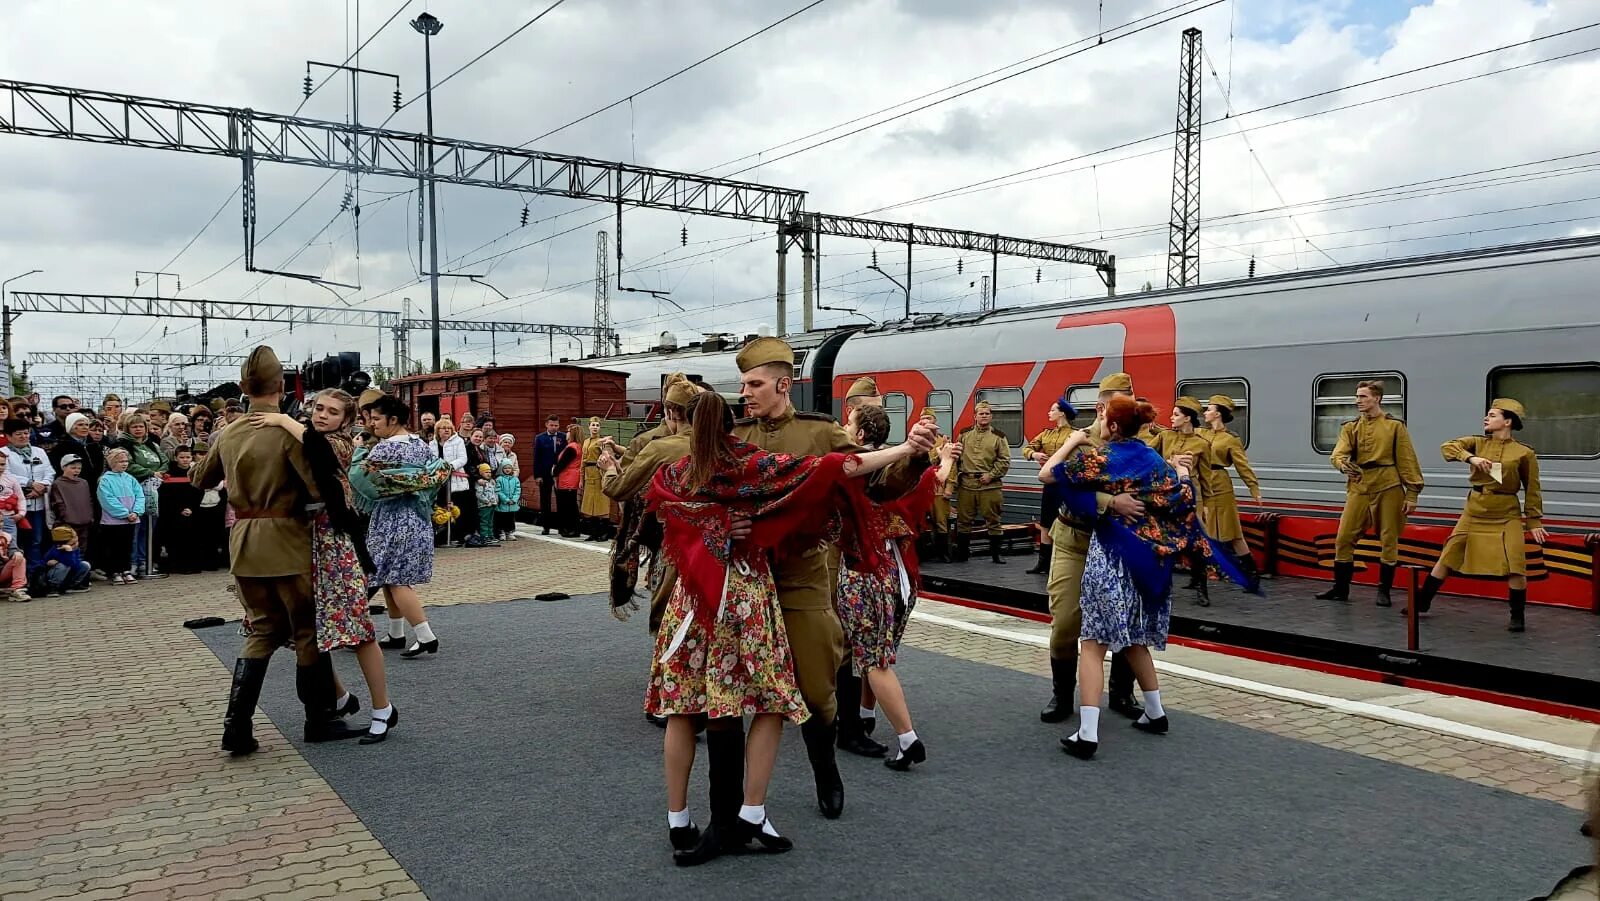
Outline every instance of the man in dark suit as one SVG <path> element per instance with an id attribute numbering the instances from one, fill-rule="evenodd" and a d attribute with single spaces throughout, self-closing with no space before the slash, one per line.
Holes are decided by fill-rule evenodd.
<path id="1" fill-rule="evenodd" d="M 554 468 L 558 456 L 567 442 L 566 435 L 559 430 L 560 418 L 553 415 L 547 417 L 545 432 L 537 436 L 534 443 L 534 475 L 538 482 L 540 501 L 540 517 L 544 535 L 550 534 L 555 515 L 553 502 Z"/>

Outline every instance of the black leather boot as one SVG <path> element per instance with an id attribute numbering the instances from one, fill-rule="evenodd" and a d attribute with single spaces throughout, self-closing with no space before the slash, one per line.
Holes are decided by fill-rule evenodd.
<path id="1" fill-rule="evenodd" d="M 1519 633 L 1525 631 L 1525 621 L 1524 617 L 1526 601 L 1526 589 L 1509 589 L 1510 620 L 1507 628 L 1509 632 Z"/>
<path id="2" fill-rule="evenodd" d="M 992 563 L 1002 565 L 1006 563 L 1001 554 L 1001 547 L 1004 536 L 988 535 L 988 541 Z"/>
<path id="3" fill-rule="evenodd" d="M 1196 570 L 1201 574 L 1191 582 L 1191 587 L 1196 591 L 1195 602 L 1198 606 L 1205 607 L 1211 606 L 1209 595 L 1209 581 L 1205 574 L 1204 566 L 1197 566 Z"/>
<path id="4" fill-rule="evenodd" d="M 1110 698 L 1108 707 L 1129 719 L 1138 719 L 1144 712 L 1142 705 L 1135 698 L 1135 679 L 1131 666 L 1127 660 L 1125 651 L 1112 654 L 1108 685 Z"/>
<path id="5" fill-rule="evenodd" d="M 1416 597 L 1417 611 L 1419 615 L 1429 613 L 1433 599 L 1445 580 L 1436 578 L 1430 573 L 1419 588 Z M 1402 607 L 1400 614 L 1406 616 L 1410 610 L 1406 607 Z"/>
<path id="6" fill-rule="evenodd" d="M 1234 554 L 1234 559 L 1241 572 L 1247 578 L 1243 589 L 1249 593 L 1262 596 L 1261 581 L 1261 574 L 1250 551 L 1243 554 Z"/>
<path id="7" fill-rule="evenodd" d="M 938 560 L 943 563 L 951 563 L 950 542 L 950 534 L 947 532 L 936 532 L 934 536 L 935 554 Z"/>
<path id="8" fill-rule="evenodd" d="M 1025 571 L 1030 574 L 1048 574 L 1050 566 L 1053 545 L 1047 544 L 1040 544 L 1038 551 L 1038 558 L 1034 566 Z"/>
<path id="9" fill-rule="evenodd" d="M 1339 562 L 1335 561 L 1333 569 L 1334 583 L 1330 589 L 1314 596 L 1320 600 L 1329 600 L 1348 601 L 1349 588 L 1354 569 L 1354 562 Z"/>
<path id="10" fill-rule="evenodd" d="M 1392 607 L 1391 591 L 1397 566 L 1393 564 L 1380 563 L 1376 605 L 1380 607 Z"/>
<path id="11" fill-rule="evenodd" d="M 859 713 L 861 696 L 861 679 L 854 674 L 850 663 L 845 663 L 836 673 L 836 695 L 838 710 L 835 721 L 836 744 L 839 749 L 864 757 L 881 758 L 887 753 L 887 748 L 868 737 Z"/>
<path id="12" fill-rule="evenodd" d="M 296 676 L 297 695 L 305 710 L 304 739 L 308 744 L 357 738 L 366 734 L 366 730 L 351 729 L 334 709 L 334 674 L 330 655 L 325 653 L 319 655 L 316 662 L 310 665 L 297 667 Z"/>
<path id="13" fill-rule="evenodd" d="M 694 866 L 705 863 L 725 853 L 740 853 L 743 848 L 738 825 L 738 814 L 743 801 L 744 759 L 744 737 L 742 719 L 730 718 L 731 728 L 708 728 L 705 737 L 707 749 L 710 823 L 692 847 L 674 852 L 674 862 L 680 866 Z M 673 836 L 675 842 L 681 836 Z"/>
<path id="14" fill-rule="evenodd" d="M 814 712 L 812 716 L 800 727 L 813 772 L 819 808 L 826 818 L 835 819 L 842 815 L 844 804 L 844 788 L 837 766 L 834 751 L 836 728 L 833 722 L 822 722 L 821 717 Z"/>
<path id="15" fill-rule="evenodd" d="M 955 538 L 955 543 L 953 557 L 953 562 L 958 563 L 964 563 L 968 561 L 970 549 L 970 533 L 958 533 Z"/>
<path id="16" fill-rule="evenodd" d="M 1077 663 L 1075 659 L 1067 660 L 1051 657 L 1050 661 L 1053 693 L 1052 697 L 1040 714 L 1040 721 L 1047 723 L 1058 723 L 1069 719 L 1074 711 L 1073 704 L 1076 694 L 1076 675 Z"/>
<path id="17" fill-rule="evenodd" d="M 224 723 L 224 730 L 221 747 L 234 756 L 248 755 L 258 749 L 259 744 L 253 736 L 252 716 L 257 705 L 269 661 L 264 658 L 240 658 L 236 661 Z"/>

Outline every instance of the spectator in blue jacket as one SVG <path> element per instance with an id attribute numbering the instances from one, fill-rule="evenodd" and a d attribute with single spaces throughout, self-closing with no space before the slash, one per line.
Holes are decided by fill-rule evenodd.
<path id="1" fill-rule="evenodd" d="M 540 517 L 544 535 L 548 535 L 555 520 L 555 511 L 552 501 L 555 475 L 554 468 L 560 452 L 567 442 L 566 436 L 561 432 L 559 417 L 551 414 L 546 421 L 546 431 L 535 438 L 533 459 L 534 475 L 539 485 Z"/>
<path id="2" fill-rule="evenodd" d="M 102 510 L 100 543 L 105 551 L 103 566 L 113 585 L 135 584 L 136 580 L 132 572 L 132 548 L 135 532 L 144 512 L 146 495 L 143 486 L 128 471 L 130 456 L 126 448 L 116 447 L 106 453 L 107 470 L 96 487 Z"/>
<path id="3" fill-rule="evenodd" d="M 78 534 L 69 526 L 61 525 L 52 529 L 50 535 L 53 546 L 45 555 L 43 563 L 32 577 L 35 591 L 41 597 L 47 597 L 52 592 L 63 594 L 89 591 L 90 564 L 83 560 L 78 545 Z"/>

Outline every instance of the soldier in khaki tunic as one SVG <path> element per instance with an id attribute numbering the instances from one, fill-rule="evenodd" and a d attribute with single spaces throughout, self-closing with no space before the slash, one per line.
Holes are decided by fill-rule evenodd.
<path id="1" fill-rule="evenodd" d="M 1000 554 L 1002 540 L 1001 515 L 1003 492 L 1002 480 L 1010 464 L 1010 447 L 1005 435 L 992 427 L 992 407 L 987 401 L 979 401 L 974 408 L 974 424 L 959 436 L 962 452 L 958 467 L 958 525 L 956 559 L 961 563 L 969 558 L 971 533 L 979 517 L 985 523 L 992 562 L 999 565 L 1005 562 Z"/>
<path id="2" fill-rule="evenodd" d="M 882 398 L 878 391 L 875 379 L 869 376 L 863 376 L 855 380 L 847 391 L 844 401 L 845 407 L 845 415 L 847 419 L 850 411 L 861 405 L 883 406 Z"/>
<path id="3" fill-rule="evenodd" d="M 1496 398 L 1483 420 L 1483 436 L 1467 436 L 1443 443 L 1441 453 L 1445 461 L 1466 463 L 1470 469 L 1470 488 L 1464 511 L 1417 596 L 1418 613 L 1425 613 L 1446 578 L 1453 572 L 1482 576 L 1506 577 L 1508 584 L 1510 615 L 1508 631 L 1523 632 L 1526 594 L 1525 533 L 1542 546 L 1549 535 L 1542 526 L 1542 499 L 1537 460 L 1534 449 L 1513 439 L 1512 433 L 1522 428 L 1526 410 L 1520 402 L 1510 398 Z M 1518 507 L 1518 490 L 1524 493 L 1524 502 Z"/>
<path id="4" fill-rule="evenodd" d="M 1181 396 L 1176 401 L 1169 418 L 1170 428 L 1162 430 L 1144 441 L 1169 462 L 1179 455 L 1188 455 L 1194 459 L 1190 468 L 1197 475 L 1193 482 L 1197 492 L 1196 505 L 1203 510 L 1208 488 L 1202 483 L 1211 471 L 1210 460 L 1211 443 L 1201 432 L 1205 408 L 1195 397 Z M 1209 593 L 1204 566 L 1187 563 L 1190 568 L 1190 581 L 1187 587 L 1197 592 L 1196 602 L 1201 606 L 1210 606 Z"/>
<path id="5" fill-rule="evenodd" d="M 844 635 L 836 612 L 825 547 L 786 556 L 775 562 L 774 579 L 794 660 L 798 685 L 812 715 L 801 728 L 816 783 L 819 806 L 826 817 L 836 818 L 843 812 L 844 792 L 834 756 L 837 671 L 844 658 Z M 862 451 L 830 416 L 796 411 L 789 398 L 794 372 L 794 351 L 779 338 L 759 338 L 746 345 L 735 360 L 741 372 L 741 389 L 749 417 L 737 421 L 734 435 L 765 450 L 801 455 Z M 915 487 L 928 463 L 925 454 L 895 463 L 873 476 L 872 493 L 887 498 L 901 496 Z M 937 429 L 921 421 L 909 431 L 907 441 L 924 450 L 931 448 Z"/>
<path id="6" fill-rule="evenodd" d="M 311 534 L 306 505 L 320 500 L 302 444 L 285 429 L 224 428 L 216 436 L 211 450 L 191 474 L 196 486 L 204 491 L 227 480 L 230 504 L 238 519 L 230 532 L 231 572 L 253 631 L 235 664 L 221 747 L 237 756 L 257 750 L 251 722 L 272 652 L 292 640 L 297 660 L 296 689 L 305 710 L 304 740 L 314 742 L 360 737 L 365 731 L 350 730 L 334 710 L 337 695 L 331 658 L 318 650 L 311 584 Z M 284 388 L 282 367 L 271 347 L 259 346 L 249 355 L 241 370 L 241 386 L 250 399 L 249 412 L 278 412 Z"/>
<path id="7" fill-rule="evenodd" d="M 1077 413 L 1064 394 L 1052 403 L 1046 414 L 1051 426 L 1039 432 L 1025 447 L 1026 455 L 1041 467 L 1067 439 L 1073 430 L 1070 423 Z M 1057 505 L 1051 487 L 1046 484 L 1041 492 L 1041 505 L 1039 522 L 1040 540 L 1036 565 L 1026 571 L 1031 574 L 1045 574 L 1049 572 L 1052 552 L 1050 530 L 1056 516 Z"/>
<path id="8" fill-rule="evenodd" d="M 1398 543 L 1407 517 L 1415 508 L 1424 483 L 1421 470 L 1406 425 L 1381 411 L 1384 384 L 1380 379 L 1360 382 L 1356 392 L 1358 419 L 1344 423 L 1330 458 L 1331 465 L 1348 477 L 1346 503 L 1341 516 L 1336 542 L 1333 586 L 1316 597 L 1323 600 L 1347 600 L 1354 569 L 1355 544 L 1366 530 L 1369 518 L 1376 522 L 1382 543 L 1377 606 L 1391 606 L 1390 592 L 1398 560 Z"/>
<path id="9" fill-rule="evenodd" d="M 1064 507 L 1059 507 L 1052 527 L 1052 555 L 1047 588 L 1051 625 L 1049 648 L 1053 694 L 1039 716 L 1042 722 L 1059 723 L 1071 718 L 1076 695 L 1078 640 L 1081 629 L 1081 582 L 1095 522 L 1075 521 Z M 1124 652 L 1113 653 L 1108 683 L 1110 708 L 1136 721 L 1144 710 L 1134 697 L 1134 676 Z M 1117 395 L 1132 395 L 1132 378 L 1125 373 L 1113 373 L 1100 381 L 1095 421 L 1085 430 L 1088 440 L 1082 447 L 1103 447 L 1107 440 L 1103 417 L 1106 403 Z M 1097 494 L 1098 515 L 1142 516 L 1145 508 L 1134 496 Z"/>
<path id="10" fill-rule="evenodd" d="M 690 384 L 685 373 L 675 371 L 664 378 L 662 386 L 663 416 L 661 422 L 651 429 L 636 434 L 620 454 L 620 461 L 616 467 L 602 474 L 602 491 L 614 500 L 622 501 L 604 487 L 608 481 L 627 469 L 631 462 L 649 443 L 657 438 L 677 433 L 680 429 L 673 424 L 671 413 L 673 405 L 668 396 L 673 387 L 679 383 Z M 614 441 L 607 437 L 602 440 L 611 454 L 615 458 Z M 682 422 L 683 411 L 681 406 L 678 410 L 678 422 Z"/>
<path id="11" fill-rule="evenodd" d="M 950 522 L 952 510 L 951 504 L 956 494 L 957 472 L 953 467 L 950 476 L 937 488 L 931 510 L 933 551 L 941 562 L 950 563 Z M 950 440 L 941 434 L 936 440 L 929 454 L 930 465 L 938 465 L 938 451 Z M 932 424 L 937 423 L 937 414 L 933 408 L 927 407 L 922 410 L 919 418 Z"/>
<path id="12" fill-rule="evenodd" d="M 1203 522 L 1208 533 L 1217 543 L 1229 545 L 1234 561 L 1246 578 L 1245 589 L 1253 594 L 1260 594 L 1260 577 L 1250 546 L 1245 539 L 1232 480 L 1227 471 L 1230 465 L 1236 470 L 1259 509 L 1262 499 L 1259 482 L 1251 466 L 1240 438 L 1226 427 L 1234 418 L 1234 403 L 1230 396 L 1218 394 L 1210 397 L 1204 415 L 1207 427 L 1202 434 L 1211 444 L 1206 465 L 1194 467 L 1199 482 L 1203 482 Z"/>

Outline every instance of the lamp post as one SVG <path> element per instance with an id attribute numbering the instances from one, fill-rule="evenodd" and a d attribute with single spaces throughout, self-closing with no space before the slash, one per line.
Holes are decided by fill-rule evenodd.
<path id="1" fill-rule="evenodd" d="M 433 116 L 431 93 L 431 38 L 442 30 L 443 22 L 425 11 L 410 23 L 413 29 L 424 36 L 425 58 L 425 96 L 427 148 L 427 191 L 430 255 L 431 326 L 432 371 L 439 372 L 442 366 L 440 320 L 437 226 L 434 171 Z"/>
<path id="2" fill-rule="evenodd" d="M 6 390 L 11 391 L 12 359 L 12 327 L 13 317 L 9 307 L 7 288 L 11 282 L 36 274 L 43 273 L 43 269 L 34 269 L 0 282 L 0 338 L 0 353 L 3 353 L 5 372 L 7 379 Z"/>

